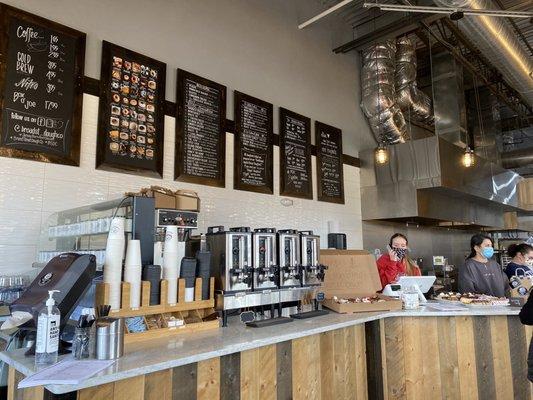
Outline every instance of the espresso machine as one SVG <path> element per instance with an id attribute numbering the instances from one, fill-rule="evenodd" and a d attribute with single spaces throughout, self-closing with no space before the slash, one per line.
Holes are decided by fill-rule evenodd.
<path id="1" fill-rule="evenodd" d="M 155 209 L 155 216 L 154 220 L 155 224 L 154 231 L 154 240 L 153 265 L 163 265 L 163 254 L 166 229 L 169 226 L 178 226 L 178 235 L 180 246 L 178 250 L 182 252 L 182 257 L 184 256 L 185 242 L 187 242 L 191 235 L 191 231 L 198 228 L 198 212 L 194 211 L 188 211 L 172 209 Z"/>
<path id="2" fill-rule="evenodd" d="M 319 286 L 323 283 L 324 277 L 324 271 L 327 267 L 320 264 L 319 260 L 320 242 L 320 238 L 318 235 L 314 235 L 312 231 L 300 231 L 301 245 L 301 264 L 302 286 Z"/>

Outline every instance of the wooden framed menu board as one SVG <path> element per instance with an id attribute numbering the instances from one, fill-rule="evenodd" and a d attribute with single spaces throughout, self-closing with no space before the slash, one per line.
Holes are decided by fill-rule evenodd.
<path id="1" fill-rule="evenodd" d="M 70 165 L 79 165 L 81 126 L 82 92 L 82 81 L 84 74 L 84 63 L 86 34 L 40 17 L 0 3 L 0 155 Z"/>
<path id="2" fill-rule="evenodd" d="M 101 66 L 99 118 L 98 126 L 96 168 L 124 172 L 134 173 L 146 176 L 162 177 L 163 169 L 164 112 L 166 64 L 122 47 L 104 41 L 102 49 L 102 62 Z"/>
<path id="3" fill-rule="evenodd" d="M 235 145 L 234 188 L 236 189 L 269 194 L 273 194 L 273 105 L 235 90 L 234 99 L 235 131 Z"/>
<path id="4" fill-rule="evenodd" d="M 225 187 L 225 155 L 226 135 L 225 131 L 226 111 L 226 87 L 217 83 L 182 70 L 178 68 L 177 77 L 177 110 L 176 133 L 175 180 L 221 187 Z"/>
<path id="5" fill-rule="evenodd" d="M 315 137 L 317 152 L 317 164 L 318 200 L 328 202 L 344 204 L 344 189 L 342 153 L 342 132 L 340 129 L 315 121 Z"/>
<path id="6" fill-rule="evenodd" d="M 283 108 L 280 108 L 279 120 L 280 172 L 280 194 L 283 195 L 307 199 L 312 199 L 313 195 L 311 157 L 311 119 Z"/>

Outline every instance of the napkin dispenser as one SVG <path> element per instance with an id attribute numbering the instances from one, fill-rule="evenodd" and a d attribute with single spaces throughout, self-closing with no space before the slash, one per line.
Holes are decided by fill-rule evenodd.
<path id="1" fill-rule="evenodd" d="M 63 253 L 51 259 L 21 296 L 10 305 L 10 312 L 26 312 L 33 315 L 33 319 L 25 323 L 21 328 L 31 330 L 36 329 L 36 318 L 40 309 L 43 307 L 48 295 L 48 290 L 59 290 L 54 297 L 61 314 L 60 329 L 64 327 L 75 308 L 89 287 L 90 287 L 96 271 L 96 260 L 94 255 L 71 253 Z"/>

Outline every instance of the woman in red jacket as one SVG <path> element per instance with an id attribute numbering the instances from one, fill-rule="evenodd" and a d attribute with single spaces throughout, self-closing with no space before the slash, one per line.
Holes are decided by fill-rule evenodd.
<path id="1" fill-rule="evenodd" d="M 381 256 L 377 261 L 377 265 L 383 289 L 387 284 L 396 282 L 401 276 L 421 276 L 420 268 L 407 256 L 408 248 L 408 243 L 407 238 L 404 234 L 396 233 L 390 239 L 388 248 L 389 252 Z"/>

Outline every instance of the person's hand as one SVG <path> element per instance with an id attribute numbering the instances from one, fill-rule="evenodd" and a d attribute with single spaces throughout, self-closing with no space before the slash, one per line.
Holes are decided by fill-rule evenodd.
<path id="1" fill-rule="evenodd" d="M 391 260 L 395 262 L 399 261 L 397 256 L 395 252 L 391 249 L 389 249 L 389 256 Z"/>

